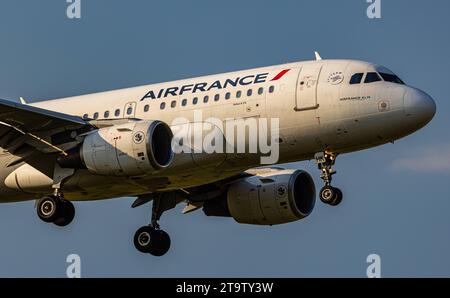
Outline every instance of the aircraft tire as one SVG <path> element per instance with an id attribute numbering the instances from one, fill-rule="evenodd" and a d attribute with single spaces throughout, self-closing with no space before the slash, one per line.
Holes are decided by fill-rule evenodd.
<path id="1" fill-rule="evenodd" d="M 73 203 L 67 200 L 63 200 L 61 205 L 62 208 L 61 213 L 62 213 L 53 223 L 58 226 L 62 226 L 61 227 L 69 225 L 73 220 L 75 215 L 75 209 Z"/>

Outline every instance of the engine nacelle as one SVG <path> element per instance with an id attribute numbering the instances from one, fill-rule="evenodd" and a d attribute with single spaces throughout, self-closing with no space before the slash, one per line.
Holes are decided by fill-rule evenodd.
<path id="1" fill-rule="evenodd" d="M 266 171 L 260 174 L 244 178 L 233 183 L 229 187 L 225 198 L 224 197 L 205 202 L 203 209 L 206 215 L 215 216 L 230 216 L 240 223 L 260 225 L 268 225 L 281 224 L 299 220 L 308 216 L 313 210 L 315 203 L 315 185 L 313 179 L 306 171 L 287 169 L 283 170 L 279 169 L 260 169 Z"/>
<path id="2" fill-rule="evenodd" d="M 91 173 L 102 175 L 125 176 L 135 176 L 152 173 L 167 167 L 171 164 L 173 157 L 173 152 L 171 146 L 172 132 L 169 126 L 163 122 L 159 121 L 138 121 L 99 129 L 87 135 L 81 145 L 70 152 L 68 156 L 62 156 L 58 158 L 58 162 L 61 167 L 68 168 L 87 168 Z"/>

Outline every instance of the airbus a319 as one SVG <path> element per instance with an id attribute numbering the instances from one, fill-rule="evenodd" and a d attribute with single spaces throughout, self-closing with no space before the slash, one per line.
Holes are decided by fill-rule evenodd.
<path id="1" fill-rule="evenodd" d="M 313 210 L 316 198 L 316 187 L 312 178 L 306 171 L 267 165 L 263 160 L 270 152 L 239 152 L 238 141 L 224 152 L 206 152 L 189 142 L 180 145 L 192 150 L 174 151 L 174 139 L 183 128 L 189 139 L 200 131 L 200 145 L 213 130 L 214 139 L 223 138 L 227 146 L 240 135 L 234 130 L 225 130 L 230 121 L 238 119 L 248 133 L 251 122 L 258 123 L 256 135 L 265 130 L 259 124 L 263 119 L 277 119 L 277 122 L 266 123 L 267 143 L 277 150 L 274 162 L 278 164 L 313 159 L 317 164 L 323 184 L 318 190 L 318 196 L 323 203 L 336 207 L 343 199 L 342 191 L 331 184 L 336 158 L 341 154 L 367 149 L 400 139 L 425 126 L 434 116 L 436 109 L 434 100 L 423 91 L 408 85 L 387 68 L 367 62 L 351 60 L 322 60 L 318 54 L 316 60 L 286 64 L 79 96 L 31 103 L 0 100 L 0 203 L 36 200 L 37 216 L 45 222 L 66 227 L 75 216 L 74 201 L 100 200 L 121 197 L 135 197 L 133 208 L 152 201 L 151 223 L 138 229 L 134 237 L 134 244 L 139 251 L 157 256 L 164 255 L 170 248 L 170 237 L 158 224 L 161 214 L 181 203 L 186 204 L 183 214 L 202 209 L 207 216 L 230 216 L 239 223 L 261 225 L 283 224 L 306 218 Z M 253 132 L 243 138 L 243 148 L 251 147 Z"/>

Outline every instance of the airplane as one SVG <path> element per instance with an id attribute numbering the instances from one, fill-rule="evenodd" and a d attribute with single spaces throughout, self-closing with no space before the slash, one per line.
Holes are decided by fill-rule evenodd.
<path id="1" fill-rule="evenodd" d="M 285 168 L 279 164 L 313 159 L 320 170 L 323 186 L 318 193 L 319 200 L 331 206 L 339 205 L 343 197 L 342 190 L 331 185 L 337 155 L 358 151 L 393 142 L 423 128 L 435 116 L 436 104 L 428 94 L 403 82 L 395 73 L 380 65 L 356 60 L 323 60 L 317 52 L 315 60 L 285 64 L 72 97 L 29 103 L 22 98 L 17 102 L 0 99 L 0 203 L 36 200 L 37 215 L 42 221 L 65 227 L 75 218 L 74 201 L 89 201 L 134 196 L 133 208 L 152 202 L 151 221 L 136 231 L 133 242 L 138 251 L 156 256 L 163 256 L 170 248 L 170 237 L 158 224 L 161 215 L 181 203 L 187 204 L 182 212 L 186 214 L 202 208 L 205 215 L 229 217 L 242 224 L 267 225 L 283 224 L 306 218 L 314 209 L 316 198 L 316 187 L 310 174 L 300 169 Z M 268 152 L 239 152 L 235 150 L 212 153 L 203 152 L 189 142 L 184 145 L 197 150 L 174 152 L 174 139 L 182 127 L 186 127 L 188 140 L 198 132 L 218 132 L 228 142 L 237 136 L 219 126 L 234 119 L 244 119 L 241 123 L 248 124 L 250 120 L 278 119 L 278 126 L 267 129 L 270 142 L 278 146 L 278 157 L 272 166 L 261 161 Z M 247 135 L 244 139 L 245 149 L 252 144 Z M 203 117 L 196 120 L 195 112 L 201 112 Z M 208 119 L 219 119 L 208 126 Z M 178 124 L 175 119 L 184 119 Z"/>

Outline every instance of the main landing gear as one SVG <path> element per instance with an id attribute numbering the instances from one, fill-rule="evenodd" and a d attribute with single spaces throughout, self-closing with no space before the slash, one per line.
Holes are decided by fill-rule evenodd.
<path id="1" fill-rule="evenodd" d="M 164 195 L 160 195 L 153 199 L 152 214 L 151 221 L 150 225 L 139 228 L 136 232 L 134 236 L 134 244 L 137 250 L 143 253 L 148 253 L 155 256 L 161 256 L 167 253 L 170 248 L 171 242 L 169 235 L 165 231 L 161 230 L 158 221 L 164 211 L 171 209 L 174 207 L 172 200 L 168 199 L 162 199 Z"/>
<path id="2" fill-rule="evenodd" d="M 319 195 L 320 199 L 323 203 L 328 204 L 332 206 L 336 206 L 340 204 L 343 198 L 343 194 L 341 190 L 332 186 L 331 185 L 332 176 L 337 172 L 332 168 L 335 162 L 337 155 L 330 152 L 319 152 L 321 153 L 316 153 L 314 157 L 318 166 L 322 173 L 321 178 L 324 182 L 325 186 L 321 188 Z"/>
<path id="3" fill-rule="evenodd" d="M 62 195 L 54 194 L 56 195 L 47 196 L 40 199 L 37 203 L 37 214 L 39 218 L 45 222 L 49 223 L 53 223 L 58 226 L 66 226 L 71 223 L 75 215 L 75 209 L 73 205 L 70 201 L 63 199 Z"/>

